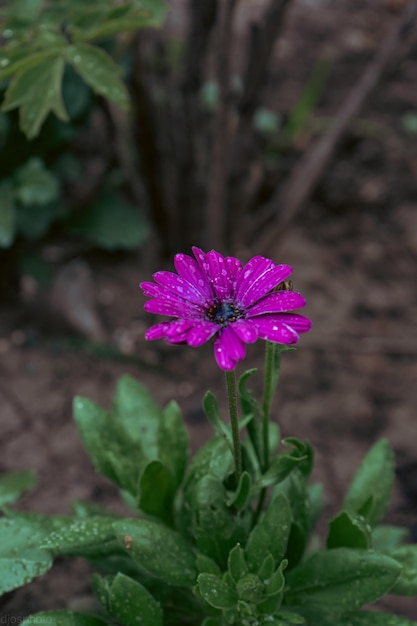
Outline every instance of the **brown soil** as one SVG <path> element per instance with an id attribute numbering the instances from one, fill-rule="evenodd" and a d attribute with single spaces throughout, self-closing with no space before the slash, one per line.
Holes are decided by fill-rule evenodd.
<path id="1" fill-rule="evenodd" d="M 395 450 L 398 470 L 395 493 L 388 521 L 407 525 L 417 538 L 417 384 L 417 177 L 416 135 L 403 131 L 403 113 L 417 111 L 417 53 L 414 49 L 380 87 L 349 134 L 313 198 L 293 224 L 275 259 L 293 265 L 295 288 L 306 295 L 314 329 L 301 340 L 298 351 L 285 355 L 275 413 L 284 434 L 310 439 L 317 451 L 316 478 L 325 482 L 328 514 L 335 512 L 357 464 L 372 442 L 387 436 Z M 32 467 L 39 475 L 38 491 L 23 498 L 23 508 L 46 513 L 69 513 L 71 500 L 88 499 L 118 507 L 117 489 L 96 474 L 83 448 L 71 415 L 72 397 L 80 394 L 108 406 L 117 377 L 128 372 L 147 385 L 161 404 L 175 397 L 182 406 L 194 448 L 211 434 L 201 410 L 201 398 L 207 387 L 218 393 L 221 406 L 225 401 L 222 376 L 215 365 L 210 345 L 197 349 L 165 346 L 162 342 L 147 344 L 142 335 L 150 320 L 143 312 L 143 300 L 137 285 L 159 267 L 151 254 L 152 244 L 136 255 L 111 257 L 93 252 L 84 257 L 94 277 L 94 295 L 107 343 L 115 349 L 103 356 L 58 324 L 49 311 L 49 295 L 23 277 L 16 299 L 3 306 L 0 347 L 1 449 L 0 470 L 5 471 Z M 55 608 L 88 608 L 91 604 L 88 567 L 80 560 L 61 560 L 47 575 L 11 595 L 0 610 L 12 624 L 31 612 Z M 379 2 L 369 2 L 355 14 L 350 2 L 350 20 L 342 30 L 339 49 L 345 47 L 346 75 L 333 77 L 320 113 L 327 116 L 337 105 L 339 84 L 342 93 L 365 64 L 397 3 L 391 1 L 380 12 Z M 307 2 L 299 6 L 303 29 L 310 34 L 311 45 L 333 26 L 336 8 L 323 0 L 318 8 Z M 386 599 L 381 606 L 417 620 L 416 599 Z M 263 345 L 250 346 L 243 368 L 263 366 Z M 292 89 L 305 79 L 305 68 L 302 64 L 285 78 Z M 60 262 L 51 265 L 58 275 Z M 260 377 L 253 383 L 260 388 Z"/>

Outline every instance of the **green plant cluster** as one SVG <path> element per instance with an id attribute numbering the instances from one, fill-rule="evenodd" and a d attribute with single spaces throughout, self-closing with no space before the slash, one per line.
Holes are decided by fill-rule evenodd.
<path id="1" fill-rule="evenodd" d="M 85 446 L 97 470 L 116 484 L 133 514 L 126 519 L 94 504 L 75 502 L 73 516 L 49 516 L 19 512 L 9 507 L 25 489 L 33 488 L 34 478 L 28 471 L 4 476 L 0 483 L 0 501 L 5 516 L 0 519 L 0 593 L 11 591 L 49 570 L 56 557 L 81 555 L 94 565 L 98 573 L 93 575 L 92 584 L 98 603 L 90 614 L 63 610 L 39 613 L 27 618 L 22 625 L 36 624 L 43 616 L 60 626 L 101 626 L 108 624 L 154 626 L 228 626 L 285 626 L 298 623 L 310 626 L 413 626 L 409 619 L 362 609 L 387 594 L 417 596 L 417 546 L 406 543 L 407 531 L 381 523 L 390 499 L 394 475 L 393 454 L 386 440 L 376 443 L 364 459 L 345 496 L 342 510 L 328 522 L 327 538 L 323 546 L 313 529 L 324 508 L 321 486 L 309 483 L 313 465 L 313 451 L 309 443 L 290 437 L 280 447 L 277 429 L 270 428 L 271 462 L 268 471 L 263 471 L 251 434 L 242 443 L 243 473 L 236 485 L 229 427 L 219 422 L 217 404 L 213 394 L 207 394 L 203 405 L 217 432 L 191 459 L 187 434 L 178 404 L 171 402 L 161 411 L 143 386 L 126 375 L 117 384 L 111 411 L 106 411 L 86 398 L 75 398 L 74 415 Z M 240 427 L 252 425 L 259 407 L 246 385 L 252 370 L 242 376 L 239 387 L 243 414 Z"/>
<path id="2" fill-rule="evenodd" d="M 65 195 L 65 185 L 77 183 L 84 175 L 83 164 L 71 148 L 71 142 L 86 124 L 97 104 L 96 95 L 126 110 L 129 106 L 129 95 L 123 79 L 123 63 L 112 59 L 117 35 L 160 24 L 166 15 L 165 0 L 130 0 L 123 2 L 100 0 L 90 3 L 79 0 L 15 0 L 0 9 L 0 22 L 2 29 L 2 44 L 0 48 L 0 90 L 2 97 L 0 120 L 0 163 L 1 169 L 0 248 L 10 248 L 19 236 L 29 240 L 36 240 L 45 235 L 53 224 L 61 222 L 67 232 L 84 236 L 93 243 L 105 249 L 134 248 L 142 243 L 148 232 L 144 219 L 136 207 L 127 202 L 119 192 L 120 180 L 111 180 L 89 206 L 78 215 L 71 215 Z"/>

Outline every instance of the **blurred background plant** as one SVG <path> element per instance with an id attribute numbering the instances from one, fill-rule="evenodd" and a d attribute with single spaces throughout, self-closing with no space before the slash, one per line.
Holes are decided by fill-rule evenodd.
<path id="1" fill-rule="evenodd" d="M 0 246 L 4 249 L 19 246 L 19 241 L 35 241 L 52 233 L 80 236 L 97 247 L 109 250 L 136 249 L 145 241 L 151 227 L 162 254 L 189 249 L 192 244 L 231 250 L 248 246 L 267 247 L 316 186 L 340 138 L 404 40 L 415 16 L 416 2 L 411 2 L 333 119 L 318 125 L 311 118 L 335 63 L 327 57 L 319 58 L 300 94 L 284 114 L 264 104 L 280 99 L 279 82 L 270 81 L 274 60 L 273 50 L 283 30 L 290 0 L 271 0 L 259 3 L 243 37 L 236 27 L 237 0 L 189 0 L 186 28 L 179 34 L 149 27 L 162 26 L 170 6 L 163 0 L 99 0 L 91 4 L 76 0 L 16 0 L 1 7 L 2 32 L 0 79 L 4 97 L 0 120 L 2 205 L 0 215 Z M 413 127 L 413 117 L 403 119 L 407 129 Z"/>

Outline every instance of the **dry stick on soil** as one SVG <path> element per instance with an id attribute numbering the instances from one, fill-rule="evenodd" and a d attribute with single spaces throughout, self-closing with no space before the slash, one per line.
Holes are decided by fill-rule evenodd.
<path id="1" fill-rule="evenodd" d="M 178 219 L 176 225 L 178 244 L 177 249 L 189 248 L 192 242 L 204 244 L 193 239 L 193 228 L 195 220 L 193 216 L 197 213 L 196 208 L 199 204 L 198 190 L 200 183 L 199 179 L 200 163 L 199 152 L 202 148 L 201 144 L 206 138 L 202 132 L 202 125 L 200 113 L 200 91 L 204 77 L 204 71 L 210 36 L 216 20 L 218 0 L 191 0 L 191 27 L 188 39 L 184 63 L 184 73 L 181 86 L 183 110 L 177 112 L 180 120 L 178 138 L 178 182 L 177 211 Z"/>
<path id="2" fill-rule="evenodd" d="M 142 61 L 139 37 L 135 37 L 132 48 L 134 72 L 132 73 L 131 86 L 132 102 L 135 116 L 134 138 L 141 160 L 141 170 L 148 195 L 154 225 L 164 255 L 169 256 L 171 252 L 169 243 L 170 239 L 170 225 L 169 214 L 164 195 L 164 191 L 161 184 L 163 171 L 160 152 L 158 146 L 158 135 L 153 112 L 153 108 L 144 79 L 145 74 Z"/>
<path id="3" fill-rule="evenodd" d="M 260 24 L 251 24 L 249 51 L 244 79 L 243 90 L 239 105 L 239 123 L 232 143 L 228 180 L 228 198 L 233 220 L 239 220 L 239 216 L 245 215 L 247 208 L 245 204 L 248 172 L 250 168 L 253 133 L 253 117 L 259 102 L 262 87 L 266 79 L 273 50 L 283 25 L 291 0 L 273 0 L 266 9 Z"/>
<path id="4" fill-rule="evenodd" d="M 413 27 L 417 10 L 417 0 L 413 0 L 407 6 L 402 16 L 378 50 L 373 60 L 366 69 L 338 112 L 328 133 L 319 139 L 303 157 L 294 170 L 286 186 L 277 190 L 271 200 L 261 208 L 264 218 L 273 217 L 275 224 L 267 223 L 265 227 L 265 233 L 258 238 L 254 245 L 265 254 L 273 254 L 276 246 L 286 232 L 290 222 L 305 203 L 320 180 L 336 148 L 353 118 L 358 114 L 366 99 L 378 83 L 397 49 L 403 42 L 409 31 Z"/>
<path id="5" fill-rule="evenodd" d="M 208 190 L 206 213 L 207 243 L 208 247 L 216 246 L 222 249 L 226 249 L 226 167 L 225 156 L 228 152 L 230 139 L 231 98 L 230 89 L 230 57 L 233 17 L 236 6 L 238 0 L 224 0 L 219 7 L 220 11 L 216 44 L 216 70 L 219 89 L 219 103 L 214 122 L 212 151 L 211 156 L 210 184 Z"/>

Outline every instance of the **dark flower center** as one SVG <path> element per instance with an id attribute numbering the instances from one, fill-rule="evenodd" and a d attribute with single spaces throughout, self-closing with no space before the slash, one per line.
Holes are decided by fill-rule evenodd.
<path id="1" fill-rule="evenodd" d="M 228 323 L 233 322 L 242 317 L 243 313 L 238 307 L 233 304 L 229 303 L 218 303 L 209 308 L 206 315 L 209 320 L 224 327 L 228 325 Z"/>

